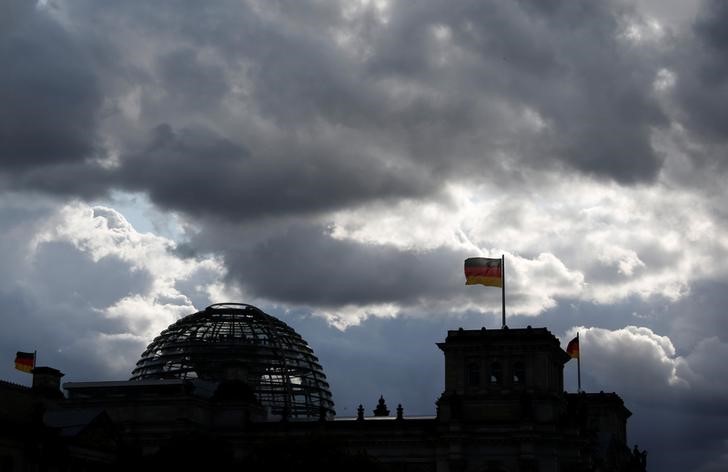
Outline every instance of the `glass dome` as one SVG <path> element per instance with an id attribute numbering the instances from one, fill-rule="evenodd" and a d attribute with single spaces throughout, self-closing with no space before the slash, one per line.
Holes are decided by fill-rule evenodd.
<path id="1" fill-rule="evenodd" d="M 262 406 L 269 407 L 272 414 L 301 419 L 330 418 L 336 413 L 324 372 L 312 350 L 304 339 L 285 323 L 253 306 L 245 304 L 224 303 L 212 305 L 201 311 L 187 316 L 172 324 L 150 343 L 137 363 L 130 380 L 167 379 L 200 379 L 212 381 L 243 381 L 253 389 Z"/>

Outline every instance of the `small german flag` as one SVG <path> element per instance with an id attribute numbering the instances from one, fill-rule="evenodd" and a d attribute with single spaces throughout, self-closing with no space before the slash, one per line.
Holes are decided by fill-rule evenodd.
<path id="1" fill-rule="evenodd" d="M 502 259 L 475 257 L 466 259 L 464 263 L 464 268 L 466 280 L 466 285 L 480 284 L 490 286 L 503 287 Z"/>
<path id="2" fill-rule="evenodd" d="M 578 336 L 574 338 L 568 343 L 566 350 L 566 353 L 572 358 L 577 358 L 577 360 L 580 356 L 579 342 L 579 338 Z"/>
<path id="3" fill-rule="evenodd" d="M 18 351 L 16 354 L 15 363 L 15 367 L 16 369 L 27 373 L 31 372 L 35 365 L 35 353 L 22 352 Z"/>

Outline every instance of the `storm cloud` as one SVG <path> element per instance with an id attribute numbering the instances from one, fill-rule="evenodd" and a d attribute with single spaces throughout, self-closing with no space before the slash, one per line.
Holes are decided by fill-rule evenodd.
<path id="1" fill-rule="evenodd" d="M 0 29 L 0 59 L 4 72 L 0 77 L 0 99 L 3 103 L 0 120 L 0 165 L 7 171 L 23 172 L 29 169 L 60 163 L 69 164 L 96 157 L 99 144 L 96 132 L 103 99 L 94 67 L 93 59 L 83 45 L 83 39 L 76 37 L 46 15 L 39 14 L 31 2 L 11 1 L 4 7 L 2 25 Z"/>
<path id="2" fill-rule="evenodd" d="M 420 196 L 437 193 L 439 185 L 457 179 L 502 177 L 512 165 L 538 169 L 567 169 L 626 184 L 656 179 L 663 160 L 651 145 L 651 130 L 669 125 L 652 90 L 660 65 L 660 48 L 648 41 L 638 42 L 629 31 L 641 19 L 635 10 L 619 3 L 498 1 L 461 3 L 455 8 L 440 2 L 419 2 L 416 6 L 394 3 L 380 9 L 373 5 L 320 4 L 309 10 L 301 5 L 230 4 L 225 7 L 193 3 L 179 4 L 170 17 L 163 6 L 131 4 L 100 8 L 95 4 L 34 7 L 19 1 L 2 58 L 13 74 L 4 76 L 6 90 L 14 90 L 5 109 L 9 139 L 3 143 L 3 162 L 14 169 L 81 160 L 91 167 L 84 177 L 53 185 L 37 177 L 23 183 L 79 195 L 100 178 L 109 186 L 146 191 L 160 204 L 193 214 L 213 210 L 235 219 L 249 215 L 247 209 L 227 209 L 213 188 L 192 201 L 170 192 L 171 182 L 188 185 L 191 172 L 204 173 L 227 158 L 224 176 L 240 179 L 243 189 L 269 185 L 271 211 L 320 211 L 382 197 Z M 169 130 L 166 143 L 186 164 L 142 173 L 140 163 L 162 165 L 162 129 Z M 111 178 L 98 168 L 98 158 L 120 164 Z M 70 32 L 73 14 L 90 20 Z M 88 44 L 103 33 L 106 39 L 95 49 Z M 232 185 L 218 178 L 222 193 Z"/>

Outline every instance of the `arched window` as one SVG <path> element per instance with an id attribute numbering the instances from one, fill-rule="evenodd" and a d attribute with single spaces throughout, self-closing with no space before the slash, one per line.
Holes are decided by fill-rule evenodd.
<path id="1" fill-rule="evenodd" d="M 476 362 L 472 362 L 467 365 L 467 378 L 468 386 L 475 387 L 480 385 L 480 367 Z"/>
<path id="2" fill-rule="evenodd" d="M 489 380 L 491 384 L 502 384 L 502 376 L 503 372 L 501 364 L 498 362 L 493 362 L 490 366 L 490 371 Z"/>
<path id="3" fill-rule="evenodd" d="M 525 384 L 525 367 L 523 363 L 519 361 L 514 364 L 513 369 L 513 384 L 521 385 Z"/>

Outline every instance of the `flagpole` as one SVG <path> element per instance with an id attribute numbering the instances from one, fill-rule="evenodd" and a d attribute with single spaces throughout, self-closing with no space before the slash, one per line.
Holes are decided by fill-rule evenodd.
<path id="1" fill-rule="evenodd" d="M 579 347 L 579 354 L 577 358 L 577 369 L 578 389 L 578 393 L 582 392 L 581 391 L 581 382 L 580 367 L 580 363 L 581 351 L 579 339 L 579 332 L 577 332 L 577 344 Z"/>
<path id="2" fill-rule="evenodd" d="M 502 255 L 501 268 L 502 272 L 501 276 L 502 284 L 502 327 L 505 328 L 506 326 L 506 321 L 505 298 L 505 258 L 503 253 Z"/>

